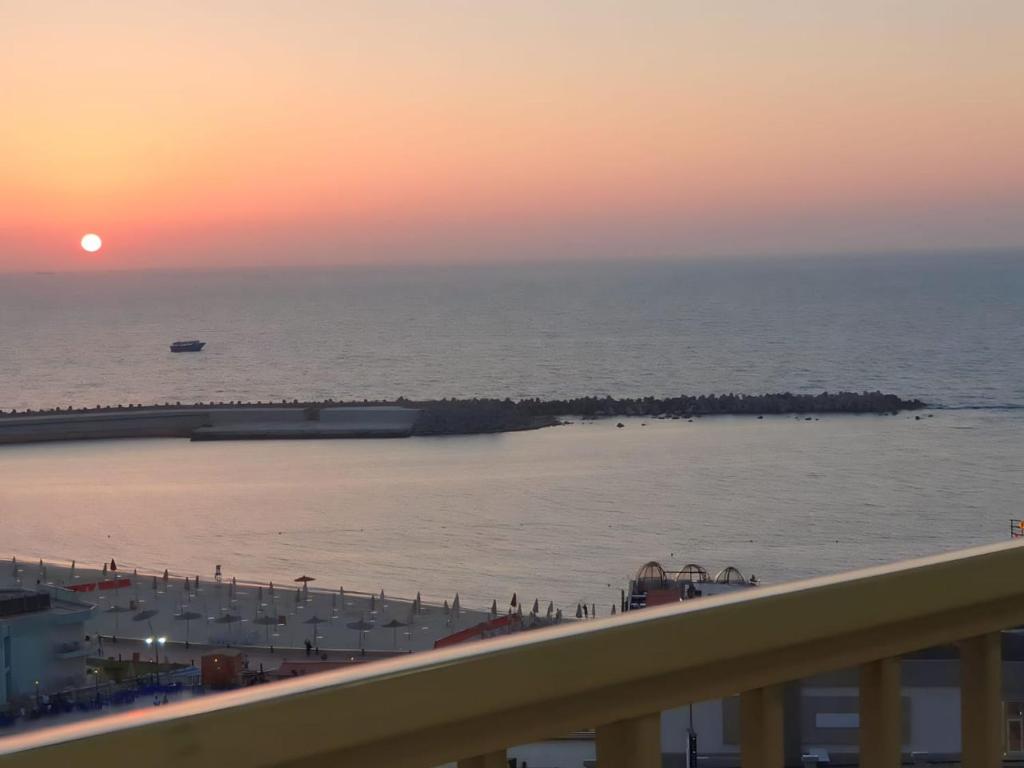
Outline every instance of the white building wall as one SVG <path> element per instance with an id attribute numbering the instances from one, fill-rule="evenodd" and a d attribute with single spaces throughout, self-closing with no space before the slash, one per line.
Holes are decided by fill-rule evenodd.
<path id="1" fill-rule="evenodd" d="M 908 746 L 910 751 L 938 753 L 959 753 L 961 748 L 960 733 L 960 692 L 958 687 L 905 688 L 904 693 L 911 697 L 910 716 L 911 721 L 910 726 L 911 742 Z"/>
<path id="2" fill-rule="evenodd" d="M 85 684 L 85 656 L 67 659 L 56 658 L 62 645 L 84 641 L 84 620 L 89 614 L 86 606 L 81 611 L 50 610 L 28 613 L 0 619 L 0 703 L 14 699 L 35 696 L 37 680 L 40 693 L 52 693 L 68 687 L 77 687 Z M 10 666 L 10 688 L 5 671 Z M 9 648 L 10 656 L 6 657 L 5 648 Z"/>
<path id="3" fill-rule="evenodd" d="M 738 753 L 738 746 L 724 744 L 723 709 L 722 699 L 698 702 L 693 707 L 693 727 L 698 739 L 698 753 L 703 754 Z M 688 748 L 687 738 L 689 727 L 689 706 L 662 712 L 662 725 L 661 740 L 663 754 L 685 754 Z"/>
<path id="4" fill-rule="evenodd" d="M 584 761 L 592 761 L 596 759 L 596 748 L 593 740 L 579 739 L 556 740 L 520 746 L 508 750 L 508 758 L 518 758 L 520 766 L 525 762 L 528 768 L 584 768 Z"/>

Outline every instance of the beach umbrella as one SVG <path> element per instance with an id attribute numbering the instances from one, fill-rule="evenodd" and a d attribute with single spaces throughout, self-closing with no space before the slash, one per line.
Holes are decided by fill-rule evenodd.
<path id="1" fill-rule="evenodd" d="M 445 615 L 450 615 L 451 611 L 448 601 L 445 598 L 443 605 Z"/>
<path id="2" fill-rule="evenodd" d="M 102 569 L 102 576 L 105 580 L 106 579 L 108 570 L 108 566 L 106 562 L 104 562 Z"/>
<path id="3" fill-rule="evenodd" d="M 583 614 L 582 607 L 580 603 L 577 604 L 577 609 L 575 615 L 577 619 L 581 619 L 583 618 Z"/>
<path id="4" fill-rule="evenodd" d="M 373 622 L 368 622 L 362 617 L 357 621 L 353 622 L 349 622 L 346 626 L 351 629 L 356 630 L 360 633 L 359 647 L 363 649 L 363 643 L 364 633 L 375 626 Z"/>
<path id="5" fill-rule="evenodd" d="M 194 582 L 195 590 L 198 594 L 200 587 L 200 581 L 198 573 L 194 578 Z"/>
<path id="6" fill-rule="evenodd" d="M 562 611 L 559 607 L 556 612 L 555 618 L 555 622 L 558 623 L 562 622 L 563 615 Z"/>
<path id="7" fill-rule="evenodd" d="M 511 600 L 510 604 L 514 609 L 517 605 L 517 593 L 514 592 L 512 597 Z"/>
<path id="8" fill-rule="evenodd" d="M 271 600 L 275 600 L 275 594 L 273 582 L 271 581 L 269 584 L 268 590 Z"/>
<path id="9" fill-rule="evenodd" d="M 522 609 L 522 605 L 520 603 L 517 607 L 517 615 L 521 620 L 523 615 Z"/>
<path id="10" fill-rule="evenodd" d="M 394 618 L 382 626 L 385 628 L 393 628 L 393 640 L 394 648 L 397 650 L 398 645 L 397 640 L 397 629 L 408 625 L 404 622 Z"/>
<path id="11" fill-rule="evenodd" d="M 114 573 L 117 569 L 116 563 L 113 557 L 110 562 L 110 570 Z"/>
<path id="12" fill-rule="evenodd" d="M 371 614 L 376 612 L 376 599 L 375 595 L 370 595 L 370 603 L 369 607 Z"/>
<path id="13" fill-rule="evenodd" d="M 163 574 L 163 581 L 164 581 L 166 585 L 169 581 L 169 573 L 168 569 L 165 568 L 165 570 Z"/>
<path id="14" fill-rule="evenodd" d="M 554 609 L 553 602 L 549 602 L 546 612 L 546 618 L 550 620 L 554 613 Z"/>
<path id="15" fill-rule="evenodd" d="M 302 575 L 294 580 L 296 582 L 300 582 L 307 583 L 316 579 L 314 577 L 310 577 L 306 575 Z"/>
<path id="16" fill-rule="evenodd" d="M 535 615 L 539 614 L 539 599 L 535 597 L 535 601 L 532 608 L 531 613 Z"/>
<path id="17" fill-rule="evenodd" d="M 617 612 L 615 604 L 612 604 L 611 611 L 611 615 L 616 615 Z"/>
<path id="18" fill-rule="evenodd" d="M 228 612 L 215 619 L 215 623 L 222 624 L 227 624 L 229 627 L 229 637 L 231 632 L 231 625 L 239 621 L 241 617 L 237 615 Z"/>
<path id="19" fill-rule="evenodd" d="M 269 646 L 269 627 L 277 624 L 277 618 L 265 614 L 254 619 L 254 623 L 265 626 L 266 640 L 267 645 Z"/>
<path id="20" fill-rule="evenodd" d="M 190 640 L 190 624 L 191 620 L 202 618 L 202 614 L 194 611 L 184 611 L 184 610 L 174 616 L 175 620 L 182 620 L 186 622 L 186 646 L 187 648 Z"/>
<path id="21" fill-rule="evenodd" d="M 596 618 L 597 617 L 596 604 L 591 603 L 591 609 L 590 613 L 592 618 Z"/>
<path id="22" fill-rule="evenodd" d="M 461 607 L 459 595 L 460 594 L 456 593 L 452 605 L 452 621 L 457 622 L 460 617 L 461 611 Z"/>
<path id="23" fill-rule="evenodd" d="M 114 634 L 116 635 L 119 627 L 119 614 L 123 612 L 128 612 L 132 609 L 118 604 L 114 604 L 104 612 L 115 614 L 115 630 Z"/>
<path id="24" fill-rule="evenodd" d="M 492 619 L 497 617 L 497 610 L 496 599 L 492 601 L 492 605 L 490 611 L 491 617 Z"/>

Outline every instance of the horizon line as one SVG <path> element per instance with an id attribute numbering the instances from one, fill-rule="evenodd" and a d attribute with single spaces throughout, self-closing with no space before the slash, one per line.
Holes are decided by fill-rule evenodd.
<path id="1" fill-rule="evenodd" d="M 1012 246 L 971 246 L 947 248 L 916 247 L 910 248 L 840 250 L 819 252 L 811 251 L 733 252 L 722 254 L 706 254 L 683 256 L 654 256 L 634 259 L 607 257 L 581 258 L 515 259 L 488 261 L 389 262 L 385 263 L 361 262 L 326 264 L 316 263 L 215 265 L 114 267 L 0 270 L 0 275 L 94 275 L 132 273 L 193 273 L 311 271 L 361 270 L 392 271 L 411 269 L 422 270 L 461 268 L 557 267 L 622 266 L 725 263 L 745 263 L 767 261 L 805 261 L 816 260 L 894 257 L 926 257 L 1024 255 L 1024 243 Z"/>

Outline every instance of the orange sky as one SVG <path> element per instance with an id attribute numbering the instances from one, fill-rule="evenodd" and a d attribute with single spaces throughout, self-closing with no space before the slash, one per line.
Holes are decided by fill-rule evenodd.
<path id="1" fill-rule="evenodd" d="M 524 260 L 571 258 L 682 258 L 717 254 L 1024 246 L 1024 4 L 1015 0 L 721 3 L 652 0 L 646 3 L 446 0 L 261 2 L 257 0 L 118 2 L 0 0 L 0 270 Z M 89 230 L 104 236 L 104 251 L 89 257 L 77 245 Z"/>

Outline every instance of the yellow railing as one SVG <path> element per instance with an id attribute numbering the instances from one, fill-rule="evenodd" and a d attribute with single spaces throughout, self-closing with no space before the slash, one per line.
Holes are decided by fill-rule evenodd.
<path id="1" fill-rule="evenodd" d="M 970 768 L 997 766 L 1002 757 L 1000 629 L 1024 623 L 1024 544 L 1008 543 L 834 576 L 647 609 L 600 621 L 568 625 L 262 686 L 173 705 L 67 725 L 0 740 L 0 766 L 406 766 L 424 768 L 455 760 L 461 767 L 504 768 L 504 749 L 595 726 L 599 768 L 653 768 L 660 765 L 659 711 L 740 692 L 742 765 L 766 768 L 783 765 L 781 684 L 828 670 L 861 667 L 861 766 L 894 766 L 900 762 L 900 686 L 897 659 L 903 653 L 956 641 L 961 649 L 963 766 Z"/>

